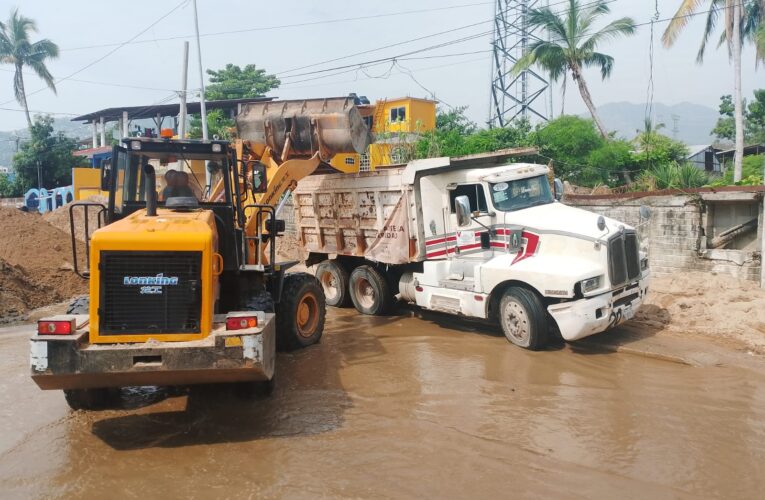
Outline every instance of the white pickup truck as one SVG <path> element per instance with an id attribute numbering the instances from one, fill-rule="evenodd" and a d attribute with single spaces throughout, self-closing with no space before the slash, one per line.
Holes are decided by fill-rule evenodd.
<path id="1" fill-rule="evenodd" d="M 649 273 L 647 257 L 642 253 L 634 227 L 559 202 L 563 185 L 551 188 L 546 165 L 507 163 L 512 154 L 500 152 L 467 157 L 418 160 L 406 165 L 353 174 L 317 174 L 302 180 L 293 194 L 298 237 L 308 265 L 319 263 L 315 272 L 323 286 L 329 306 L 353 305 L 363 314 L 385 314 L 396 297 L 426 309 L 498 322 L 509 342 L 528 349 L 542 349 L 556 330 L 569 342 L 601 332 L 631 318 L 646 296 Z"/>

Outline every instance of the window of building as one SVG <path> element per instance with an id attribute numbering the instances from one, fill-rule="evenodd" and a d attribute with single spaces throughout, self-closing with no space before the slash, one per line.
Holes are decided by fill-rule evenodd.
<path id="1" fill-rule="evenodd" d="M 368 152 L 360 155 L 360 159 L 359 170 L 362 171 L 370 171 L 370 165 L 371 167 L 370 158 Z"/>
<path id="2" fill-rule="evenodd" d="M 465 185 L 460 185 L 449 192 L 450 196 L 450 207 L 451 213 L 455 213 L 455 204 L 454 200 L 459 196 L 467 196 L 470 202 L 470 208 L 471 212 L 476 212 L 487 213 L 488 211 L 487 204 L 483 187 L 481 184 L 469 184 Z"/>
<path id="3" fill-rule="evenodd" d="M 348 165 L 355 165 L 355 158 L 349 156 L 345 158 L 345 164 Z"/>
<path id="4" fill-rule="evenodd" d="M 406 108 L 403 106 L 390 109 L 390 122 L 393 123 L 399 121 L 406 121 Z"/>

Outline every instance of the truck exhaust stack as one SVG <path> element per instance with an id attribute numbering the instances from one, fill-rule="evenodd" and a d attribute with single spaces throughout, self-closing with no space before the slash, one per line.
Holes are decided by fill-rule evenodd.
<path id="1" fill-rule="evenodd" d="M 370 131 L 364 122 L 352 97 L 276 101 L 251 103 L 244 105 L 236 120 L 238 134 L 240 139 L 266 145 L 284 160 L 288 157 L 309 158 L 318 152 L 323 161 L 328 161 L 335 155 L 341 153 L 364 153 L 373 139 Z"/>

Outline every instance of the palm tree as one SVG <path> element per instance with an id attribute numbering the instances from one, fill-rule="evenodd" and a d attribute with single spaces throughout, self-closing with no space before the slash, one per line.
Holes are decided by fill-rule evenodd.
<path id="1" fill-rule="evenodd" d="M 716 26 L 719 15 L 725 13 L 725 29 L 720 41 L 726 43 L 734 65 L 734 110 L 735 132 L 734 182 L 741 181 L 744 141 L 743 105 L 741 75 L 741 53 L 742 45 L 745 40 L 752 40 L 757 46 L 757 60 L 762 59 L 765 55 L 761 22 L 762 13 L 765 8 L 765 0 L 707 0 L 708 8 L 704 33 L 701 45 L 697 55 L 697 62 L 702 63 L 707 43 Z M 664 47 L 671 47 L 690 19 L 702 4 L 702 0 L 681 0 L 679 8 L 662 36 Z"/>
<path id="2" fill-rule="evenodd" d="M 30 33 L 38 31 L 35 21 L 20 14 L 16 8 L 11 14 L 6 23 L 0 22 L 0 62 L 14 65 L 15 69 L 14 80 L 14 88 L 15 98 L 24 109 L 29 128 L 33 127 L 29 111 L 25 88 L 23 70 L 25 66 L 31 68 L 47 85 L 56 94 L 54 79 L 46 66 L 46 60 L 57 58 L 59 53 L 58 45 L 47 39 L 43 39 L 33 43 L 30 40 Z"/>
<path id="3" fill-rule="evenodd" d="M 516 74 L 536 64 L 548 71 L 552 79 L 557 81 L 560 76 L 570 71 L 584 101 L 603 138 L 607 138 L 608 134 L 598 115 L 583 75 L 583 68 L 592 66 L 600 68 L 602 80 L 608 78 L 612 72 L 614 61 L 613 57 L 596 51 L 598 45 L 607 40 L 632 34 L 637 30 L 634 20 L 626 16 L 611 22 L 599 30 L 593 32 L 593 25 L 598 18 L 611 12 L 606 1 L 587 2 L 588 7 L 583 9 L 578 0 L 569 0 L 568 9 L 560 16 L 548 7 L 529 10 L 527 21 L 530 28 L 543 28 L 551 35 L 552 41 L 537 40 L 531 43 L 527 53 L 517 61 L 511 70 Z"/>

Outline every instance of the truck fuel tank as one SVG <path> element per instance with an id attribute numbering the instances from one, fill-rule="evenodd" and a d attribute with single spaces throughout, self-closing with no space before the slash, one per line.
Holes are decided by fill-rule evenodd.
<path id="1" fill-rule="evenodd" d="M 282 162 L 288 157 L 311 157 L 318 151 L 322 160 L 326 162 L 338 153 L 364 153 L 373 139 L 371 134 L 354 102 L 354 97 L 339 97 L 302 100 L 268 101 L 245 104 L 236 119 L 237 131 L 240 139 L 266 145 L 273 151 L 282 156 Z"/>

